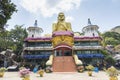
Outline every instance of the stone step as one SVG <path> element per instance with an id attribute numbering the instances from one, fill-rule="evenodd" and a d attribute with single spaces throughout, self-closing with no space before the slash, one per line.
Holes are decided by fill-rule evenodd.
<path id="1" fill-rule="evenodd" d="M 60 57 L 54 57 L 53 64 L 53 71 L 56 72 L 76 72 L 77 70 L 76 71 L 76 66 L 74 60 L 72 56 L 62 56 Z"/>

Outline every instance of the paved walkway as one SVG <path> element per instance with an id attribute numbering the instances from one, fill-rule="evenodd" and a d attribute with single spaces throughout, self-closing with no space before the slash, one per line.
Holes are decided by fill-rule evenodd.
<path id="1" fill-rule="evenodd" d="M 93 76 L 91 77 L 90 78 L 87 74 L 87 72 L 81 73 L 73 72 L 75 73 L 71 72 L 72 73 L 68 72 L 70 73 L 65 72 L 61 72 L 60 74 L 60 72 L 56 73 L 58 72 L 54 73 L 46 73 L 45 72 L 44 77 L 40 77 L 38 74 L 32 73 L 30 75 L 30 79 L 33 80 L 109 80 L 109 76 L 104 72 L 101 71 L 98 73 L 93 72 Z M 22 78 L 20 78 L 18 72 L 6 72 L 3 78 L 0 78 L 0 80 L 22 80 Z M 118 80 L 120 80 L 120 74 L 118 77 Z"/>

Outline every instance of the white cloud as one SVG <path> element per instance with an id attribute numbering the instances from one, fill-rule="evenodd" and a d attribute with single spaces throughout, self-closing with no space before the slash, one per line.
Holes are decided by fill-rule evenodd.
<path id="1" fill-rule="evenodd" d="M 71 22 L 75 19 L 73 17 L 69 16 L 67 16 L 65 20 L 65 21 L 70 22 Z"/>
<path id="2" fill-rule="evenodd" d="M 32 13 L 37 14 L 41 14 L 45 17 L 50 17 L 55 14 L 57 14 L 62 11 L 67 11 L 78 8 L 80 6 L 81 0 L 19 0 L 21 1 L 20 4 L 23 8 Z"/>

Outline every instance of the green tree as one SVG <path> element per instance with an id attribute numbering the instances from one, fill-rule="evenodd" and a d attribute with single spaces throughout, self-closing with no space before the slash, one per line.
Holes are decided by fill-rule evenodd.
<path id="1" fill-rule="evenodd" d="M 120 34 L 116 32 L 106 32 L 102 34 L 104 35 L 102 36 L 107 37 L 112 37 L 118 40 L 120 40 Z"/>
<path id="2" fill-rule="evenodd" d="M 107 56 L 106 55 L 105 59 L 107 62 L 108 63 L 110 64 L 108 65 L 115 65 L 115 61 L 111 55 Z"/>
<path id="3" fill-rule="evenodd" d="M 9 37 L 10 32 L 6 30 L 1 33 L 3 34 L 0 34 L 0 51 L 5 50 L 11 47 L 9 46 L 12 46 L 12 42 L 10 36 Z"/>
<path id="4" fill-rule="evenodd" d="M 16 25 L 14 29 L 11 29 L 10 34 L 11 39 L 14 44 L 12 45 L 14 46 L 11 46 L 15 53 L 18 54 L 20 53 L 18 52 L 21 52 L 23 48 L 23 42 L 24 40 L 27 36 L 27 32 L 25 28 L 23 28 L 23 25 Z"/>
<path id="5" fill-rule="evenodd" d="M 4 29 L 5 24 L 6 24 L 8 19 L 10 19 L 12 14 L 17 11 L 16 9 L 16 5 L 15 4 L 10 1 L 12 0 L 0 0 L 0 31 Z"/>
<path id="6" fill-rule="evenodd" d="M 105 39 L 105 43 L 109 45 L 116 45 L 120 43 L 118 40 L 112 37 L 106 37 Z"/>
<path id="7" fill-rule="evenodd" d="M 116 32 L 106 32 L 102 34 L 103 40 L 102 44 L 103 43 L 105 45 L 112 45 L 116 46 L 116 45 L 120 44 L 120 34 Z"/>

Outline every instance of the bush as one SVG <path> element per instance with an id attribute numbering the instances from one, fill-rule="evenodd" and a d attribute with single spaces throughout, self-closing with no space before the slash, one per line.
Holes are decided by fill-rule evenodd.
<path id="1" fill-rule="evenodd" d="M 0 72 L 5 72 L 7 69 L 5 67 L 1 67 L 0 70 Z"/>
<path id="2" fill-rule="evenodd" d="M 94 70 L 94 66 L 90 65 L 86 66 L 86 69 L 90 71 L 93 71 Z"/>
<path id="3" fill-rule="evenodd" d="M 108 55 L 110 56 L 106 56 L 105 58 L 106 62 L 110 64 L 111 65 L 115 65 L 115 60 L 111 57 L 113 56 Z"/>
<path id="4" fill-rule="evenodd" d="M 106 50 L 101 50 L 101 52 L 104 56 L 108 56 L 108 51 Z"/>

